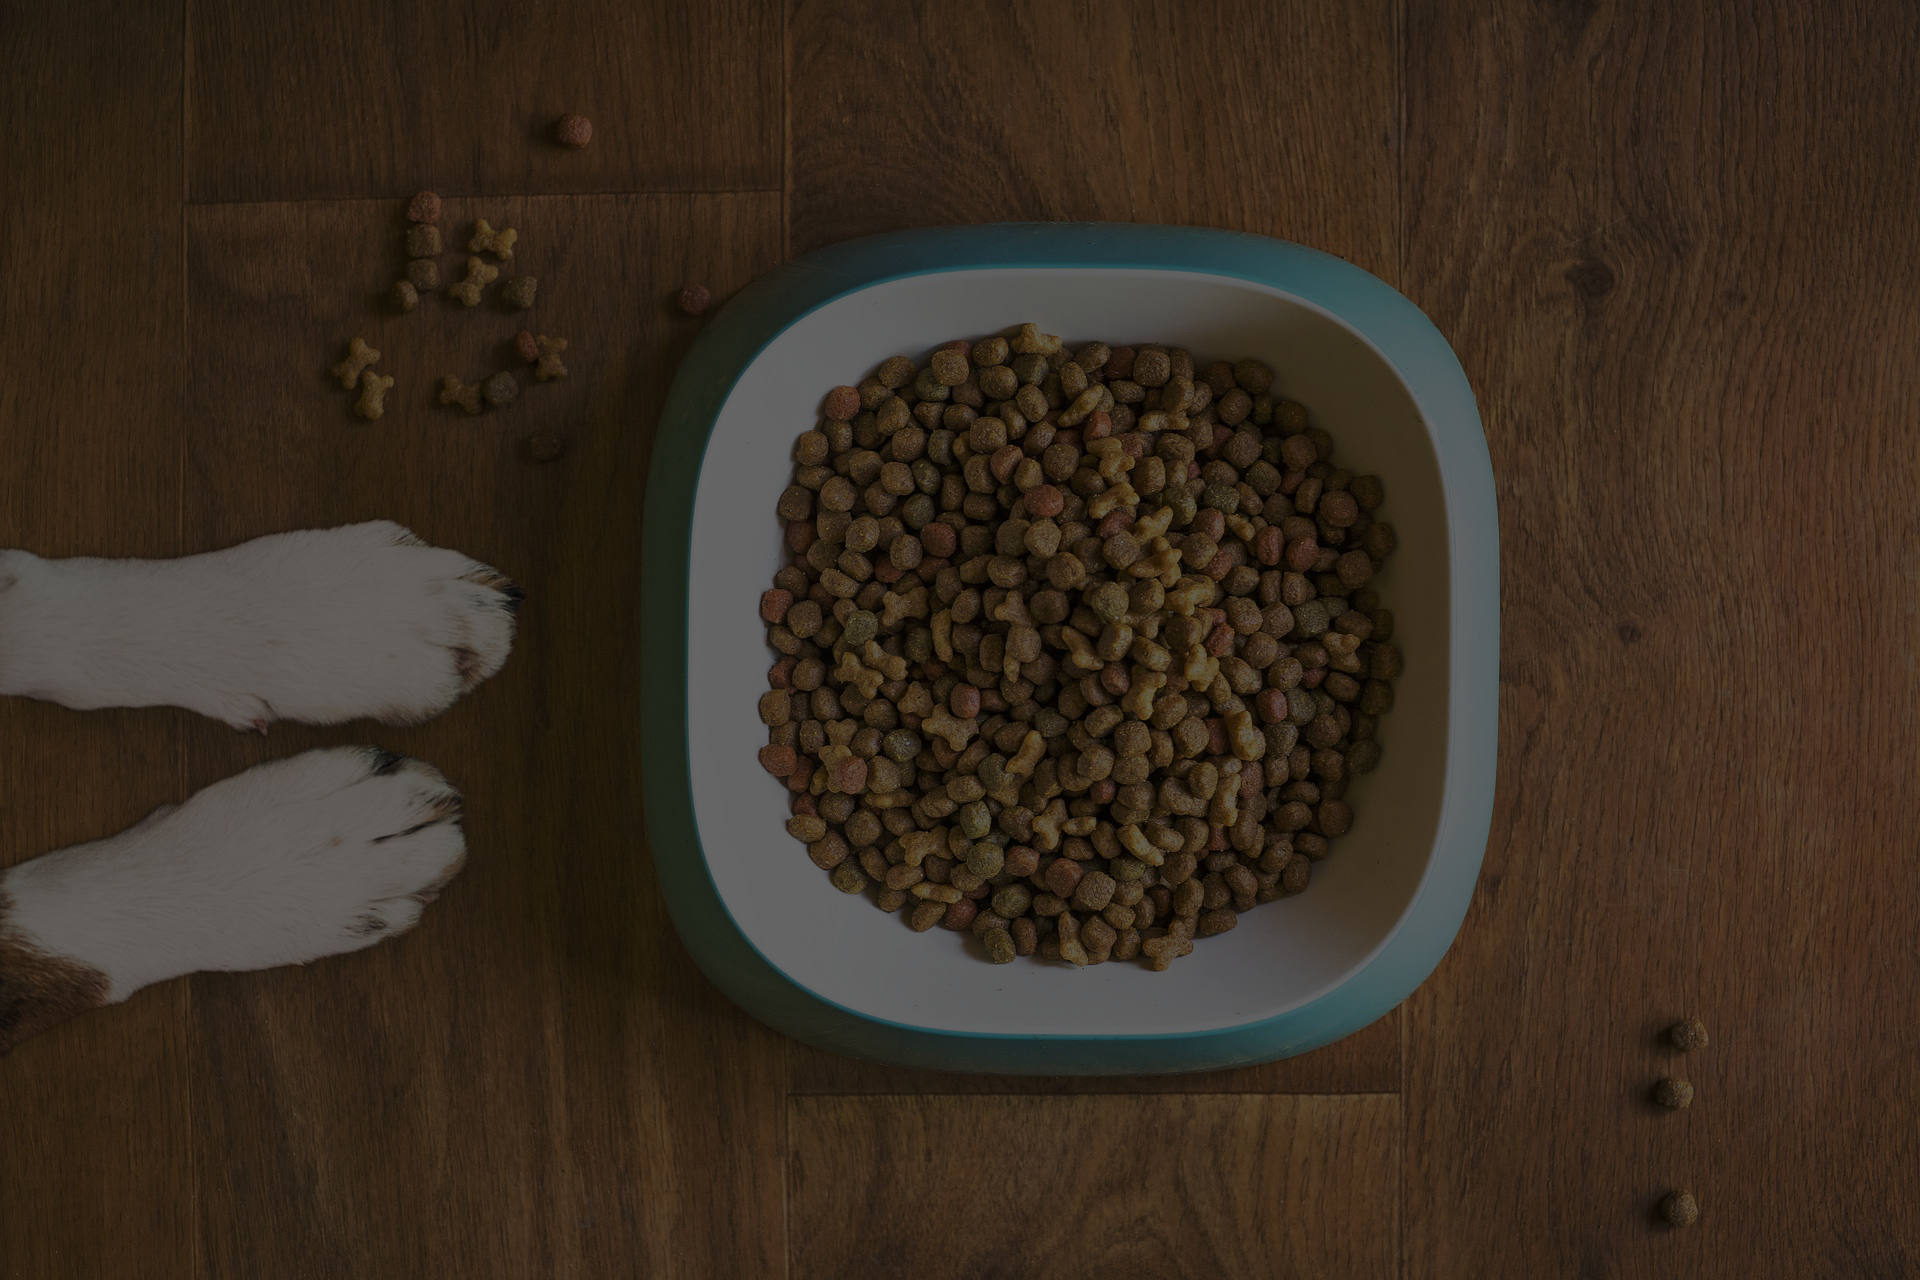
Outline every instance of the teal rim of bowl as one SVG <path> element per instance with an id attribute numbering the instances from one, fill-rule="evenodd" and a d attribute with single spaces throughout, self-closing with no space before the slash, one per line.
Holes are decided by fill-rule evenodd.
<path id="1" fill-rule="evenodd" d="M 959 1071 L 1056 1075 L 1150 1074 L 1219 1069 L 1291 1056 L 1345 1037 L 1392 1011 L 1433 972 L 1458 933 L 1478 876 L 1491 825 L 1497 746 L 1499 561 L 1496 500 L 1489 454 L 1474 397 L 1456 355 L 1426 314 L 1383 281 L 1350 263 L 1304 246 L 1250 234 L 1201 228 L 1099 223 L 1011 223 L 912 230 L 845 242 L 802 256 L 752 283 L 712 317 L 678 369 L 656 433 L 643 523 L 642 658 L 642 773 L 647 831 L 670 918 L 702 972 L 744 1011 L 781 1033 L 828 1050 L 905 1066 Z M 698 839 L 688 756 L 687 619 L 692 519 L 698 477 L 714 424 L 741 374 L 773 340 L 808 313 L 849 293 L 913 275 L 1008 268 L 1164 270 L 1230 278 L 1274 289 L 1325 312 L 1367 341 L 1398 372 L 1428 427 L 1442 480 L 1449 533 L 1451 671 L 1446 778 L 1434 845 L 1414 898 L 1391 935 L 1356 972 L 1305 1005 L 1262 1020 L 1206 1031 L 1128 1035 L 1049 1035 L 958 1032 L 873 1017 L 819 995 L 787 976 L 739 928 L 719 894 Z"/>

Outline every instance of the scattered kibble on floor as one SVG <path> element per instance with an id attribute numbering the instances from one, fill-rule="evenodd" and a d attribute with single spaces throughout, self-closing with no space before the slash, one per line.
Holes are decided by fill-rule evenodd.
<path id="1" fill-rule="evenodd" d="M 389 291 L 387 298 L 390 307 L 397 312 L 408 313 L 414 311 L 418 302 L 418 291 L 410 281 L 404 279 L 395 283 Z"/>
<path id="2" fill-rule="evenodd" d="M 429 191 L 421 191 L 412 197 L 407 207 L 406 216 L 409 221 L 418 224 L 437 223 L 441 212 L 441 199 L 436 193 Z"/>
<path id="3" fill-rule="evenodd" d="M 1675 1228 L 1693 1225 L 1699 1218 L 1699 1206 L 1694 1196 L 1686 1190 L 1673 1190 L 1661 1199 L 1659 1210 L 1664 1221 Z"/>
<path id="4" fill-rule="evenodd" d="M 410 259 L 431 258 L 442 252 L 443 243 L 440 231 L 437 225 L 426 223 L 409 227 L 405 236 L 405 246 L 406 256 Z"/>
<path id="5" fill-rule="evenodd" d="M 531 332 L 523 330 L 516 334 L 514 341 L 516 352 L 520 358 L 528 363 L 535 363 L 540 358 L 540 351 L 536 338 Z"/>
<path id="6" fill-rule="evenodd" d="M 332 367 L 331 373 L 345 389 L 351 390 L 359 384 L 362 372 L 378 362 L 381 357 L 380 351 L 367 344 L 363 338 L 355 337 L 350 342 L 346 359 Z"/>
<path id="7" fill-rule="evenodd" d="M 1688 1018 L 1675 1024 L 1669 1029 L 1668 1038 L 1674 1047 L 1684 1052 L 1691 1052 L 1705 1049 L 1709 1043 L 1708 1031 L 1699 1018 Z"/>
<path id="8" fill-rule="evenodd" d="M 538 352 L 538 360 L 535 374 L 536 380 L 544 382 L 568 377 L 568 371 L 560 357 L 568 348 L 568 340 L 564 337 L 553 337 L 538 334 L 535 339 Z"/>
<path id="9" fill-rule="evenodd" d="M 419 293 L 429 292 L 438 288 L 440 281 L 438 265 L 433 258 L 420 258 L 409 261 L 406 270 L 407 281 Z"/>
<path id="10" fill-rule="evenodd" d="M 499 269 L 476 256 L 470 256 L 467 260 L 467 278 L 448 287 L 447 294 L 468 308 L 479 306 L 485 286 L 495 281 L 499 275 Z"/>
<path id="11" fill-rule="evenodd" d="M 478 219 L 468 245 L 469 252 L 475 254 L 486 252 L 494 254 L 500 261 L 511 261 L 514 256 L 514 248 L 517 238 L 517 231 L 512 228 L 494 229 L 486 219 Z"/>
<path id="12" fill-rule="evenodd" d="M 538 287 L 538 279 L 531 276 L 518 276 L 508 280 L 501 288 L 501 297 L 511 307 L 522 310 L 530 308 L 534 305 Z"/>
<path id="13" fill-rule="evenodd" d="M 442 377 L 439 401 L 442 405 L 457 405 L 470 415 L 481 413 L 481 388 L 477 385 L 464 384 L 457 376 L 449 374 Z"/>
<path id="14" fill-rule="evenodd" d="M 1653 1093 L 1654 1100 L 1662 1107 L 1672 1110 L 1681 1110 L 1690 1106 L 1694 1098 L 1694 1088 L 1689 1082 L 1672 1078 L 1662 1078 L 1656 1083 Z"/>
<path id="15" fill-rule="evenodd" d="M 385 395 L 393 387 L 395 380 L 392 376 L 381 376 L 368 369 L 361 376 L 359 396 L 354 407 L 355 414 L 366 420 L 378 420 L 383 416 Z"/>
<path id="16" fill-rule="evenodd" d="M 518 395 L 519 385 L 512 373 L 503 371 L 495 374 L 486 379 L 482 388 L 483 397 L 488 405 L 495 407 L 503 407 L 514 402 Z"/>
<path id="17" fill-rule="evenodd" d="M 557 118 L 553 127 L 554 138 L 560 145 L 575 149 L 584 148 L 592 141 L 593 129 L 591 121 L 582 115 L 570 113 Z"/>
<path id="18" fill-rule="evenodd" d="M 677 299 L 679 308 L 686 316 L 698 316 L 703 314 L 711 305 L 711 292 L 703 285 L 689 282 L 680 289 Z"/>

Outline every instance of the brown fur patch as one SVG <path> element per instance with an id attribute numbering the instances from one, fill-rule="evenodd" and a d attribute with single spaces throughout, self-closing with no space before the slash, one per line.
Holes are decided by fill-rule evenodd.
<path id="1" fill-rule="evenodd" d="M 87 965 L 47 953 L 26 943 L 10 926 L 11 898 L 0 890 L 0 1056 L 33 1035 L 75 1015 L 106 1004 L 109 985 L 105 974 Z"/>

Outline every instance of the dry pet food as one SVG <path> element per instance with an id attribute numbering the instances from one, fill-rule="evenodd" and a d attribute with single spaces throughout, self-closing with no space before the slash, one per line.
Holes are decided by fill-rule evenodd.
<path id="1" fill-rule="evenodd" d="M 1661 1218 L 1669 1225 L 1675 1227 L 1690 1226 L 1697 1222 L 1699 1215 L 1699 1206 L 1694 1196 L 1686 1190 L 1675 1190 L 1668 1193 L 1660 1202 L 1659 1211 Z"/>
<path id="2" fill-rule="evenodd" d="M 441 199 L 436 193 L 429 191 L 421 191 L 414 195 L 407 206 L 406 217 L 411 223 L 422 224 L 438 223 L 441 211 Z"/>
<path id="3" fill-rule="evenodd" d="M 677 297 L 677 305 L 684 314 L 691 317 L 702 315 L 711 305 L 711 293 L 704 285 L 689 283 L 680 288 Z"/>
<path id="4" fill-rule="evenodd" d="M 534 305 L 538 287 L 538 279 L 529 275 L 510 278 L 501 288 L 501 297 L 507 304 L 516 309 L 527 309 Z"/>
<path id="5" fill-rule="evenodd" d="M 387 297 L 388 304 L 393 310 L 403 313 L 413 312 L 418 302 L 418 291 L 410 281 L 404 279 L 395 283 L 388 292 Z"/>
<path id="6" fill-rule="evenodd" d="M 482 384 L 482 395 L 487 404 L 494 407 L 503 407 L 514 402 L 519 392 L 519 384 L 510 372 L 502 371 L 491 376 Z"/>
<path id="7" fill-rule="evenodd" d="M 540 350 L 537 340 L 531 332 L 523 330 L 517 333 L 514 340 L 516 352 L 520 358 L 528 363 L 532 363 L 538 360 L 540 356 Z"/>
<path id="8" fill-rule="evenodd" d="M 354 407 L 354 412 L 363 419 L 376 420 L 383 416 L 385 395 L 393 387 L 395 379 L 390 376 L 381 376 L 368 369 L 361 375 L 360 392 Z"/>
<path id="9" fill-rule="evenodd" d="M 537 360 L 535 379 L 542 382 L 568 377 L 568 370 L 559 357 L 568 349 L 568 340 L 564 337 L 553 337 L 538 335 L 535 339 Z"/>
<path id="10" fill-rule="evenodd" d="M 816 425 L 795 440 L 793 477 L 775 505 L 789 556 L 759 606 L 775 656 L 759 711 L 769 737 L 760 761 L 791 793 L 792 833 L 833 883 L 911 921 L 972 932 L 995 963 L 1026 954 L 1083 965 L 1136 958 L 1162 970 L 1258 904 L 1299 893 L 1355 820 L 1347 789 L 1380 761 L 1380 727 L 1404 661 L 1373 578 L 1397 545 L 1380 480 L 1340 467 L 1331 439 L 1255 360 L 1198 365 L 1188 352 L 1163 346 L 1068 345 L 1030 324 L 985 339 L 949 342 L 920 360 L 894 356 L 859 383 L 828 390 Z"/>
<path id="11" fill-rule="evenodd" d="M 1704 1049 L 1709 1045 L 1709 1037 L 1703 1022 L 1696 1018 L 1688 1018 L 1669 1027 L 1668 1036 L 1671 1045 L 1683 1052 L 1690 1052 Z"/>
<path id="12" fill-rule="evenodd" d="M 476 306 L 480 303 L 484 287 L 498 278 L 499 270 L 476 256 L 470 256 L 467 260 L 467 278 L 448 287 L 448 294 L 469 308 Z"/>
<path id="13" fill-rule="evenodd" d="M 503 261 L 512 261 L 517 232 L 511 228 L 504 228 L 497 231 L 484 218 L 476 221 L 474 230 L 468 245 L 469 252 L 475 254 L 490 252 Z"/>
<path id="14" fill-rule="evenodd" d="M 431 258 L 442 252 L 443 245 L 440 231 L 437 225 L 428 223 L 410 226 L 405 233 L 405 252 L 408 259 Z"/>
<path id="15" fill-rule="evenodd" d="M 432 258 L 419 258 L 408 262 L 406 270 L 407 281 L 419 293 L 429 292 L 439 288 L 440 280 L 438 265 Z"/>
<path id="16" fill-rule="evenodd" d="M 590 143 L 593 131 L 591 121 L 584 116 L 569 113 L 560 117 L 555 122 L 553 128 L 553 136 L 558 143 L 569 148 L 583 148 Z"/>
<path id="17" fill-rule="evenodd" d="M 442 377 L 439 403 L 443 405 L 457 405 L 471 415 L 480 413 L 482 406 L 482 394 L 480 386 L 464 384 L 457 376 L 449 374 Z"/>
<path id="18" fill-rule="evenodd" d="M 381 359 L 380 351 L 371 347 L 361 337 L 355 337 L 350 342 L 346 359 L 332 367 L 331 373 L 345 388 L 351 390 L 360 383 L 361 373 Z"/>
<path id="19" fill-rule="evenodd" d="M 535 462 L 548 462 L 559 458 L 565 452 L 565 439 L 553 431 L 540 431 L 529 438 L 527 447 L 529 455 Z"/>
<path id="20" fill-rule="evenodd" d="M 1685 1109 L 1690 1106 L 1694 1096 L 1694 1088 L 1689 1082 L 1672 1078 L 1662 1078 L 1655 1085 L 1653 1095 L 1655 1102 L 1662 1107 L 1673 1110 Z"/>

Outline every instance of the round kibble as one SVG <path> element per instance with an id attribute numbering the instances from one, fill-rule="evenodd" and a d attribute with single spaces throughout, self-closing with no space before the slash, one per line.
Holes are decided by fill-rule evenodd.
<path id="1" fill-rule="evenodd" d="M 593 127 L 591 121 L 582 115 L 570 113 L 557 118 L 553 127 L 553 136 L 560 145 L 575 149 L 584 148 L 592 141 Z"/>
<path id="2" fill-rule="evenodd" d="M 1654 1087 L 1653 1099 L 1661 1107 L 1672 1110 L 1681 1110 L 1690 1106 L 1694 1098 L 1694 1087 L 1687 1081 L 1667 1077 L 1659 1080 Z"/>
<path id="3" fill-rule="evenodd" d="M 433 191 L 422 191 L 415 194 L 409 201 L 406 212 L 407 220 L 417 224 L 437 223 L 440 217 L 442 206 L 441 198 Z"/>
<path id="4" fill-rule="evenodd" d="M 1683 1052 L 1691 1052 L 1705 1049 L 1709 1043 L 1708 1032 L 1703 1022 L 1697 1018 L 1688 1018 L 1672 1025 L 1668 1031 L 1668 1038 L 1672 1046 Z"/>
<path id="5" fill-rule="evenodd" d="M 482 394 L 487 404 L 496 407 L 503 407 L 511 404 L 516 400 L 519 393 L 519 385 L 512 373 L 503 371 L 490 376 L 482 385 Z"/>
<path id="6" fill-rule="evenodd" d="M 1686 1190 L 1674 1190 L 1664 1195 L 1659 1205 L 1659 1215 L 1671 1227 L 1684 1227 L 1693 1225 L 1699 1219 L 1699 1206 L 1694 1196 Z"/>
<path id="7" fill-rule="evenodd" d="M 712 297 L 710 290 L 704 285 L 696 283 L 688 283 L 681 287 L 676 296 L 676 302 L 679 310 L 686 316 L 696 317 L 704 314 L 711 305 Z"/>

